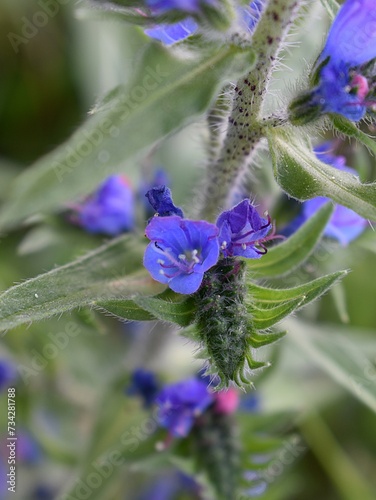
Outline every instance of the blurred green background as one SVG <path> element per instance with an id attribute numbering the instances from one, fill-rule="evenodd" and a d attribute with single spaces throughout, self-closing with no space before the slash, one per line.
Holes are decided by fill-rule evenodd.
<path id="1" fill-rule="evenodd" d="M 0 355 L 13 361 L 18 366 L 17 395 L 17 430 L 28 434 L 29 450 L 19 457 L 16 495 L 5 496 L 3 476 L 0 485 L 0 498 L 34 499 L 59 498 L 102 453 L 116 444 L 123 433 L 147 417 L 139 402 L 126 396 L 123 391 L 131 371 L 139 365 L 156 370 L 164 380 L 179 380 L 201 366 L 193 357 L 194 347 L 172 329 L 160 324 L 126 325 L 88 310 L 81 311 L 11 331 L 0 339 Z M 265 416 L 287 411 L 291 419 L 282 421 L 281 433 L 300 432 L 305 443 L 304 452 L 274 477 L 265 498 L 321 500 L 376 498 L 376 426 L 374 412 L 356 398 L 357 387 L 376 384 L 375 234 L 370 229 L 346 250 L 329 243 L 296 275 L 297 283 L 305 277 L 347 268 L 352 268 L 342 285 L 302 312 L 289 323 L 293 338 L 311 329 L 330 341 L 330 348 L 344 349 L 359 360 L 364 376 L 359 379 L 346 379 L 332 367 L 320 368 L 320 358 L 288 337 L 277 345 L 274 365 L 255 383 Z M 117 23 L 78 19 L 76 1 L 68 1 L 25 43 L 20 43 L 15 52 L 9 34 L 22 35 L 23 26 L 41 9 L 40 2 L 33 0 L 0 0 L 0 121 L 0 200 L 14 176 L 69 137 L 100 96 L 128 78 L 146 38 L 139 30 Z M 102 243 L 103 239 L 87 235 L 60 216 L 45 216 L 9 234 L 2 234 L 0 244 L 0 288 L 4 290 L 16 283 L 70 261 Z M 176 203 L 188 209 L 203 167 L 207 132 L 203 120 L 167 139 L 151 157 L 136 159 L 127 173 L 136 190 L 145 165 L 163 165 L 170 175 Z M 87 498 L 135 500 L 167 468 L 157 457 L 144 466 L 137 456 L 130 455 L 126 465 L 118 468 L 111 476 L 107 490 L 91 492 Z M 293 39 L 303 43 L 286 54 L 286 63 L 293 71 L 281 70 L 274 88 L 287 97 L 294 82 L 305 69 L 302 58 L 311 59 L 320 46 L 327 26 L 321 20 L 323 12 L 318 2 Z M 375 179 L 375 163 L 362 148 L 344 145 L 344 150 L 365 179 Z M 262 169 L 256 172 L 263 189 L 277 193 L 277 187 L 271 179 L 269 159 L 261 158 Z M 6 396 L 4 392 L 0 397 L 0 431 L 5 434 Z M 247 441 L 247 422 L 255 418 L 251 412 L 242 411 L 239 422 Z M 50 348 L 60 332 L 68 341 L 62 349 Z M 271 215 L 282 222 L 287 215 L 282 210 Z M 177 498 L 194 498 L 183 490 Z M 68 336 L 72 324 L 77 335 Z"/>

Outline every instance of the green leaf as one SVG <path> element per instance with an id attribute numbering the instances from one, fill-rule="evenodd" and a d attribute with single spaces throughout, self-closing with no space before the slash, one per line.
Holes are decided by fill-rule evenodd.
<path id="1" fill-rule="evenodd" d="M 154 297 L 137 296 L 131 300 L 127 300 L 117 299 L 96 304 L 102 309 L 120 318 L 138 320 L 142 321 L 159 319 L 160 320 L 172 322 L 184 327 L 193 323 L 195 315 L 195 302 L 193 298 L 174 293 L 170 289 L 162 294 Z"/>
<path id="2" fill-rule="evenodd" d="M 259 307 L 266 307 L 270 305 L 281 303 L 292 300 L 302 299 L 301 306 L 307 304 L 327 291 L 335 282 L 343 277 L 347 274 L 347 271 L 339 271 L 332 274 L 325 276 L 319 278 L 294 288 L 284 289 L 280 289 L 266 288 L 259 286 L 252 282 L 248 283 L 248 289 L 251 296 L 251 301 Z"/>
<path id="3" fill-rule="evenodd" d="M 67 142 L 29 168 L 14 181 L 0 217 L 0 226 L 11 226 L 26 217 L 41 211 L 59 210 L 67 202 L 75 200 L 89 193 L 108 175 L 127 169 L 127 161 L 137 153 L 176 130 L 188 124 L 207 109 L 216 93 L 229 78 L 234 78 L 251 69 L 255 61 L 255 54 L 248 48 L 240 48 L 233 45 L 219 47 L 208 44 L 200 51 L 192 49 L 182 55 L 157 43 L 152 43 L 147 46 L 130 82 L 114 91 L 103 102 L 101 106 L 93 110 L 92 115 Z"/>
<path id="4" fill-rule="evenodd" d="M 148 273 L 142 264 L 142 257 L 144 245 L 136 241 L 135 235 L 127 235 L 111 241 L 75 261 L 13 287 L 3 293 L 0 297 L 0 329 L 5 330 L 23 323 L 27 323 L 45 318 L 71 310 L 78 307 L 94 305 L 100 301 L 110 300 L 116 297 L 127 298 L 133 298 L 142 295 L 154 295 L 160 293 L 165 287 L 150 278 Z"/>
<path id="5" fill-rule="evenodd" d="M 292 271 L 295 268 L 302 264 L 310 255 L 319 241 L 324 230 L 332 214 L 333 208 L 329 203 L 325 205 L 316 213 L 290 237 L 282 243 L 270 249 L 261 259 L 247 260 L 247 265 L 251 272 L 252 276 L 259 277 L 269 277 L 282 275 Z"/>
<path id="6" fill-rule="evenodd" d="M 361 131 L 354 123 L 339 115 L 333 115 L 330 115 L 330 119 L 335 129 L 349 137 L 353 138 L 360 142 L 364 145 L 376 156 L 376 138 L 368 135 Z"/>
<path id="7" fill-rule="evenodd" d="M 264 288 L 251 283 L 249 287 L 251 295 L 248 299 L 248 309 L 252 317 L 254 327 L 261 330 L 270 327 L 296 310 L 306 305 L 317 298 L 324 293 L 339 279 L 348 273 L 345 271 L 341 271 L 317 279 L 298 287 L 287 289 L 278 289 Z"/>
<path id="8" fill-rule="evenodd" d="M 285 336 L 287 332 L 285 331 L 268 332 L 268 333 L 264 332 L 262 333 L 255 330 L 251 328 L 251 333 L 249 338 L 249 342 L 253 348 L 257 348 L 274 343 L 275 342 Z"/>
<path id="9" fill-rule="evenodd" d="M 307 323 L 290 319 L 285 324 L 288 330 L 287 339 L 294 344 L 306 355 L 308 360 L 312 360 L 320 368 L 356 397 L 376 412 L 376 353 L 375 344 L 372 340 L 372 336 L 363 335 L 356 331 L 352 332 L 343 328 L 320 325 L 320 330 Z M 361 348 L 364 342 L 367 349 Z"/>
<path id="10" fill-rule="evenodd" d="M 318 160 L 308 145 L 295 134 L 278 129 L 268 131 L 268 137 L 275 177 L 279 185 L 291 196 L 301 201 L 320 196 L 327 196 L 336 202 L 353 210 L 365 218 L 376 219 L 376 183 L 362 184 L 357 177 L 337 169 Z"/>
<path id="11" fill-rule="evenodd" d="M 329 16 L 331 19 L 332 20 L 335 18 L 340 8 L 340 7 L 337 1 L 335 0 L 321 0 L 321 2 L 327 11 Z"/>
<path id="12" fill-rule="evenodd" d="M 259 308 L 251 304 L 248 309 L 252 317 L 252 321 L 255 328 L 260 330 L 265 329 L 272 326 L 282 319 L 286 317 L 299 307 L 300 307 L 304 299 L 298 298 L 300 299 L 291 300 L 280 304 L 274 307 Z"/>

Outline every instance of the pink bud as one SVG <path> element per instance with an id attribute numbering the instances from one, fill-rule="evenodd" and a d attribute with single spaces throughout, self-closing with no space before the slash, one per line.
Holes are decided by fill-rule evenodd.
<path id="1" fill-rule="evenodd" d="M 214 394 L 215 400 L 215 412 L 223 414 L 230 414 L 234 413 L 237 409 L 239 404 L 239 395 L 237 390 L 233 388 L 229 388 L 229 389 L 225 391 L 221 391 Z"/>
<path id="2" fill-rule="evenodd" d="M 360 98 L 363 102 L 369 92 L 369 88 L 368 81 L 365 77 L 359 74 L 355 74 L 351 81 L 351 86 L 357 88 L 357 92 L 356 93 Z"/>

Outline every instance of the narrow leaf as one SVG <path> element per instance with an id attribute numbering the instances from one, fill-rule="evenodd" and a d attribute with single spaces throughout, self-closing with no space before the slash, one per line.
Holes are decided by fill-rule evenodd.
<path id="1" fill-rule="evenodd" d="M 251 69 L 255 61 L 254 53 L 248 48 L 244 49 L 233 45 L 220 47 L 209 45 L 201 51 L 191 49 L 190 57 L 175 54 L 158 43 L 149 43 L 130 82 L 111 93 L 104 103 L 73 135 L 68 141 L 21 174 L 14 182 L 0 216 L 0 226 L 10 226 L 22 219 L 38 212 L 61 209 L 64 203 L 73 201 L 89 193 L 109 174 L 126 170 L 126 161 L 140 151 L 174 131 L 186 125 L 207 109 L 216 93 L 229 78 L 233 78 Z"/>
<path id="2" fill-rule="evenodd" d="M 284 242 L 270 249 L 267 254 L 260 259 L 247 260 L 247 264 L 253 276 L 259 277 L 268 277 L 282 275 L 292 271 L 295 268 L 302 264 L 310 255 L 319 241 L 324 230 L 332 214 L 333 208 L 330 204 L 326 204 L 316 213 L 295 233 Z"/>
<path id="3" fill-rule="evenodd" d="M 301 298 L 285 302 L 274 307 L 264 308 L 263 309 L 256 307 L 253 305 L 249 307 L 249 311 L 252 317 L 253 324 L 255 328 L 261 330 L 272 326 L 290 314 L 302 304 L 303 300 Z"/>
<path id="4" fill-rule="evenodd" d="M 252 347 L 256 348 L 271 344 L 275 342 L 281 338 L 286 335 L 286 331 L 278 332 L 261 333 L 256 331 L 257 330 L 252 329 L 252 333 L 251 333 L 249 341 Z"/>
<path id="5" fill-rule="evenodd" d="M 126 235 L 110 242 L 91 252 L 75 261 L 13 287 L 3 293 L 0 297 L 0 329 L 5 330 L 21 324 L 43 319 L 86 305 L 92 305 L 101 300 L 112 299 L 116 297 L 129 298 L 143 294 L 152 295 L 160 293 L 164 287 L 150 278 L 142 263 L 143 244 L 135 242 L 135 235 Z"/>
<path id="6" fill-rule="evenodd" d="M 296 299 L 302 299 L 301 305 L 305 305 L 319 296 L 326 291 L 338 280 L 346 275 L 347 271 L 340 271 L 329 275 L 321 277 L 312 281 L 296 287 L 287 289 L 278 289 L 266 288 L 259 286 L 252 282 L 248 283 L 248 289 L 252 298 L 252 301 L 259 307 L 265 306 L 269 304 L 274 304 Z"/>
<path id="7" fill-rule="evenodd" d="M 337 169 L 318 160 L 310 148 L 294 133 L 276 129 L 268 133 L 269 144 L 273 163 L 274 174 L 279 185 L 292 197 L 302 201 L 319 196 L 329 197 L 334 201 L 353 210 L 365 218 L 376 219 L 376 183 L 362 184 L 357 177 Z"/>
<path id="8" fill-rule="evenodd" d="M 167 294 L 163 294 L 155 297 L 149 297 L 137 296 L 130 300 L 115 299 L 111 301 L 101 302 L 97 304 L 100 308 L 121 318 L 139 320 L 141 321 L 157 319 L 172 322 L 184 327 L 189 325 L 194 321 L 195 311 L 195 302 L 191 297 L 187 298 L 177 294 L 173 295 L 180 297 L 180 301 L 173 301 L 171 297 L 172 292 L 168 294 L 167 298 L 163 298 Z"/>

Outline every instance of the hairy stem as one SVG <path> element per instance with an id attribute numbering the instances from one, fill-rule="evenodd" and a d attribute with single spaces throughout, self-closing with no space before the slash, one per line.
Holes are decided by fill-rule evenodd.
<path id="1" fill-rule="evenodd" d="M 277 60 L 278 53 L 292 23 L 295 19 L 302 0 L 270 0 L 252 38 L 252 49 L 256 52 L 258 59 L 256 66 L 246 77 L 242 77 L 236 84 L 231 114 L 228 119 L 228 126 L 225 139 L 217 161 L 209 163 L 207 170 L 200 215 L 208 220 L 214 220 L 220 210 L 226 206 L 231 190 L 239 180 L 250 162 L 264 134 L 265 127 L 262 117 L 262 108 L 269 81 Z"/>

